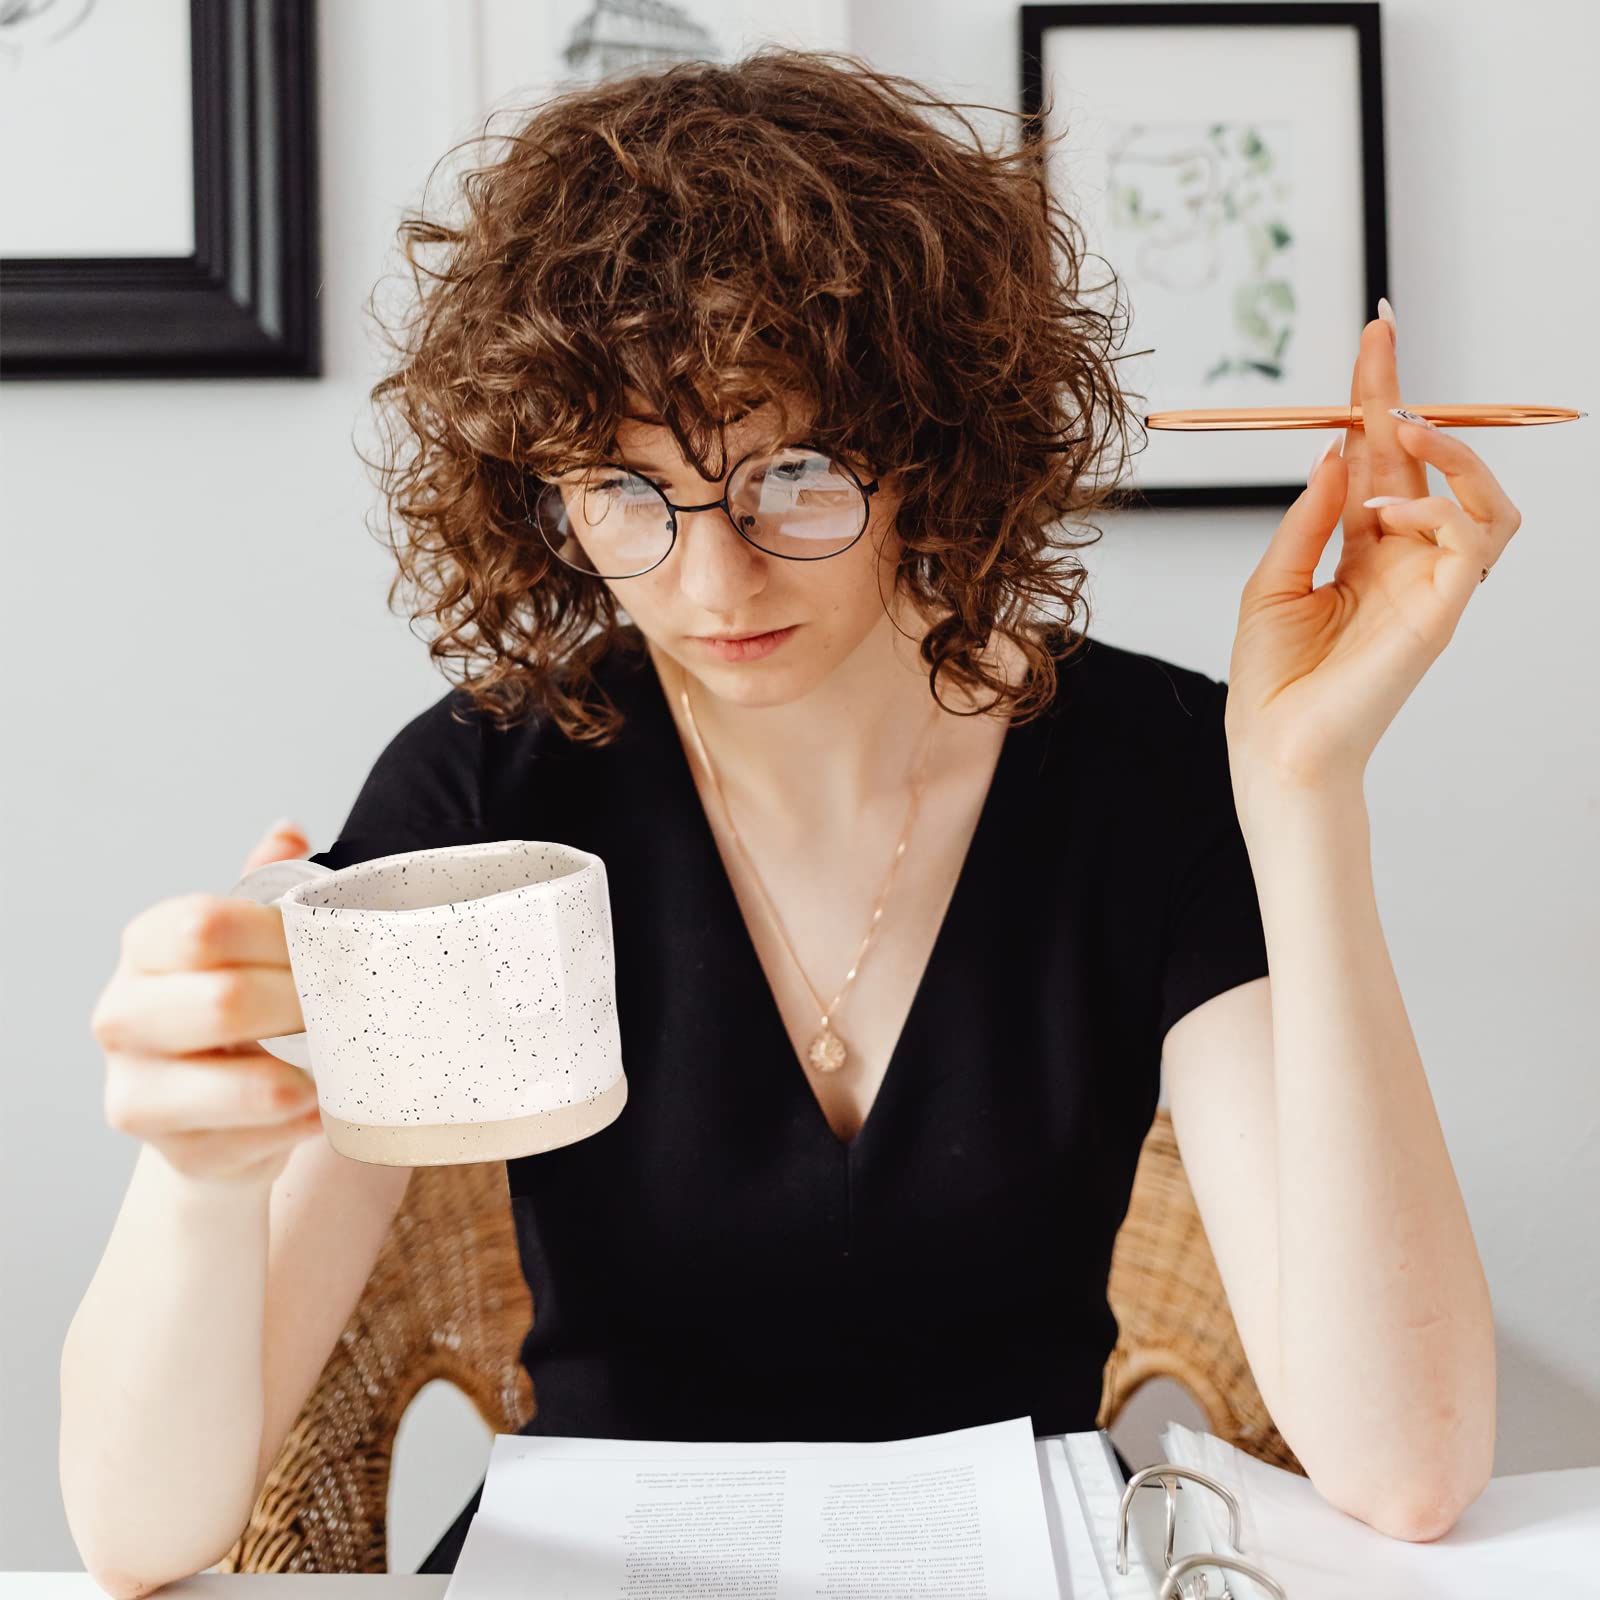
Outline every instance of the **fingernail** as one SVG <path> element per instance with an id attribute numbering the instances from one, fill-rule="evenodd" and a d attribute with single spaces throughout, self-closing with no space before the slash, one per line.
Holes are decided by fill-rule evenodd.
<path id="1" fill-rule="evenodd" d="M 267 830 L 269 834 L 292 834 L 296 836 L 303 836 L 302 830 L 293 818 L 285 816 L 278 819 Z"/>
<path id="2" fill-rule="evenodd" d="M 1393 309 L 1386 297 L 1380 296 L 1377 304 L 1378 316 L 1388 324 L 1392 343 L 1397 344 L 1397 326 Z"/>
<path id="3" fill-rule="evenodd" d="M 1408 502 L 1406 497 L 1379 495 L 1362 501 L 1363 507 L 1378 508 L 1404 504 Z"/>
<path id="4" fill-rule="evenodd" d="M 1336 434 L 1315 458 L 1308 474 L 1307 483 L 1311 482 L 1317 471 L 1330 454 L 1335 450 L 1339 443 L 1339 439 Z"/>
<path id="5" fill-rule="evenodd" d="M 1435 424 L 1423 417 L 1404 408 L 1389 408 L 1389 414 L 1401 419 L 1412 422 L 1424 427 L 1437 430 Z"/>

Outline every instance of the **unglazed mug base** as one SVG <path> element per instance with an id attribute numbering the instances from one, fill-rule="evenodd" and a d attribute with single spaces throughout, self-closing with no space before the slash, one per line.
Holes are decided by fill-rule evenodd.
<path id="1" fill-rule="evenodd" d="M 616 1119 L 627 1101 L 627 1079 L 620 1077 L 609 1087 L 590 1100 L 526 1116 L 487 1121 L 428 1124 L 373 1125 L 347 1121 L 324 1111 L 321 1120 L 329 1143 L 338 1153 L 366 1163 L 408 1167 L 460 1164 L 516 1159 L 574 1143 L 599 1131 Z"/>

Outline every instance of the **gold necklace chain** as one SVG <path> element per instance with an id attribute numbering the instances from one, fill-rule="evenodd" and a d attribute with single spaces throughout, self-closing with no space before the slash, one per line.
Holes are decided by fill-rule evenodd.
<path id="1" fill-rule="evenodd" d="M 698 727 L 689 698 L 686 672 L 680 687 L 680 701 L 701 760 L 706 769 L 729 828 L 792 961 L 821 1013 L 818 1030 L 811 1040 L 806 1057 L 808 1064 L 820 1074 L 838 1071 L 849 1057 L 845 1046 L 829 1021 L 856 977 L 864 957 L 875 935 L 919 806 L 923 783 L 923 769 L 940 707 L 935 704 L 920 745 L 920 752 L 913 774 L 910 800 L 901 836 L 879 894 L 866 934 L 834 1001 L 825 1008 L 797 956 L 783 924 L 732 818 L 732 813 Z"/>

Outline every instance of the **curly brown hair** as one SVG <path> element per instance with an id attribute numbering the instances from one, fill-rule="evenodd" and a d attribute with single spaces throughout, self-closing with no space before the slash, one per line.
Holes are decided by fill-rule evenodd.
<path id="1" fill-rule="evenodd" d="M 494 161 L 465 171 L 454 217 L 407 213 L 398 232 L 410 278 L 406 315 L 386 334 L 400 359 L 371 391 L 385 440 L 377 475 L 388 513 L 383 534 L 400 563 L 388 604 L 405 588 L 437 630 L 429 655 L 483 666 L 461 688 L 502 727 L 536 710 L 571 738 L 609 742 L 623 719 L 594 683 L 593 664 L 627 639 L 610 589 L 557 559 L 527 520 L 531 484 L 576 462 L 613 459 L 622 419 L 661 423 L 709 480 L 727 469 L 705 456 L 731 415 L 787 393 L 808 407 L 812 444 L 894 473 L 902 554 L 895 578 L 919 612 L 938 613 L 920 647 L 935 696 L 941 669 L 968 690 L 983 686 L 1019 722 L 1039 713 L 1056 694 L 1055 664 L 1082 646 L 1087 571 L 1072 552 L 1100 537 L 1064 538 L 1057 525 L 1082 518 L 1114 492 L 1125 452 L 1108 474 L 1100 466 L 1132 415 L 1111 370 L 1114 321 L 1081 295 L 1079 233 L 1046 184 L 1042 115 L 1013 149 L 989 149 L 957 104 L 849 54 L 765 46 L 729 65 L 695 59 L 562 93 L 523 113 Z M 1024 680 L 1010 686 L 978 658 L 994 630 L 1011 639 L 1028 658 Z M 1059 653 L 1026 629 L 1033 613 L 1055 600 L 1069 628 Z M 945 132 L 922 111 L 952 115 L 971 139 Z M 653 409 L 628 410 L 628 390 Z"/>

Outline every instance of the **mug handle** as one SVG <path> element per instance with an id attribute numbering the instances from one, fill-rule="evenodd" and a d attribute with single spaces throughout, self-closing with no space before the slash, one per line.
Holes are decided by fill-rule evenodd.
<path id="1" fill-rule="evenodd" d="M 303 858 L 292 858 L 267 863 L 250 871 L 228 892 L 230 896 L 248 899 L 264 905 L 275 905 L 288 890 L 301 883 L 334 875 L 335 869 Z M 305 1031 L 257 1040 L 270 1054 L 313 1075 Z"/>

